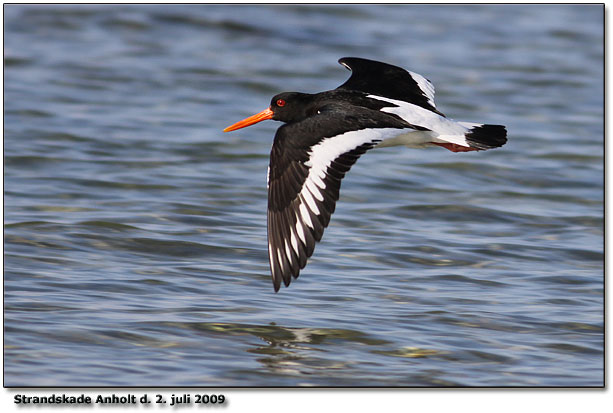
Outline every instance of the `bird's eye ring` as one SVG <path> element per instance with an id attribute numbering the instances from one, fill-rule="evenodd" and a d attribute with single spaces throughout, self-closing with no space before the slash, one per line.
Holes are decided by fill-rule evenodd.
<path id="1" fill-rule="evenodd" d="M 277 106 L 281 107 L 285 106 L 286 103 L 285 100 L 281 99 L 278 99 L 276 102 Z"/>

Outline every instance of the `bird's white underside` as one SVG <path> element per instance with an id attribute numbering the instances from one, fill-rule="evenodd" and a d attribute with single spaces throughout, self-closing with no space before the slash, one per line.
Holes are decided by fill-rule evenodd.
<path id="1" fill-rule="evenodd" d="M 397 143 L 411 146 L 413 139 L 418 144 L 422 144 L 424 139 L 430 138 L 430 142 L 452 143 L 467 147 L 469 146 L 465 138 L 465 134 L 471 128 L 466 125 L 476 126 L 476 124 L 455 121 L 416 105 L 402 101 L 374 95 L 369 95 L 368 97 L 394 104 L 394 107 L 383 107 L 381 111 L 397 115 L 410 124 L 428 129 L 428 131 L 417 131 L 422 133 L 408 136 L 402 139 L 407 143 Z"/>

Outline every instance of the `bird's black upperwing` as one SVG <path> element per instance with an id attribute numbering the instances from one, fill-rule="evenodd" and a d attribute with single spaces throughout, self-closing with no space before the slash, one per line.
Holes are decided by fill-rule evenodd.
<path id="1" fill-rule="evenodd" d="M 356 90 L 379 96 L 408 102 L 432 111 L 441 115 L 436 109 L 434 101 L 434 88 L 431 82 L 422 76 L 399 67 L 385 63 L 356 57 L 344 57 L 338 61 L 352 72 L 350 79 L 336 89 Z"/>
<path id="2" fill-rule="evenodd" d="M 399 129 L 407 129 L 407 123 L 381 112 L 340 102 L 321 107 L 318 113 L 299 122 L 284 125 L 277 130 L 271 151 L 268 180 L 268 248 L 270 265 L 275 292 L 279 289 L 282 281 L 287 287 L 293 277 L 297 278 L 300 271 L 306 264 L 329 222 L 339 196 L 341 180 L 361 155 L 391 134 L 397 134 Z"/>

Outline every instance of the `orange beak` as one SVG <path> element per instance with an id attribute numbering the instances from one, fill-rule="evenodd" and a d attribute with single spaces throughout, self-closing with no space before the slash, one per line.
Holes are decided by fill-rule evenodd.
<path id="1" fill-rule="evenodd" d="M 269 107 L 261 112 L 249 117 L 234 124 L 225 128 L 222 132 L 228 132 L 232 131 L 249 126 L 264 120 L 272 119 L 273 112 Z"/>

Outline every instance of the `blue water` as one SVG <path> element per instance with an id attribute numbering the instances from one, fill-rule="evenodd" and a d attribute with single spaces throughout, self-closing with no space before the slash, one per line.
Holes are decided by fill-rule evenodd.
<path id="1" fill-rule="evenodd" d="M 4 60 L 4 383 L 8 386 L 595 386 L 603 385 L 603 7 L 598 5 L 308 5 L 261 6 L 196 5 L 5 5 Z M 279 123 L 268 121 L 234 133 L 221 133 L 223 127 L 265 108 L 274 94 L 283 91 L 317 92 L 338 87 L 350 74 L 336 62 L 342 56 L 359 56 L 393 63 L 428 77 L 437 88 L 437 108 L 453 119 L 507 125 L 510 141 L 501 149 L 475 153 L 452 153 L 439 148 L 420 150 L 396 147 L 371 151 L 347 174 L 331 224 L 300 278 L 275 295 L 270 279 L 266 247 L 266 173 L 272 137 Z"/>

